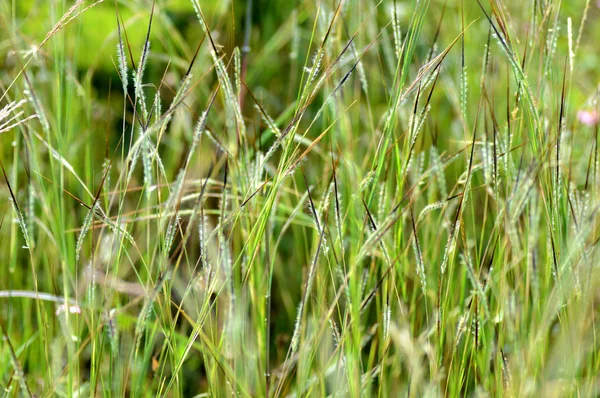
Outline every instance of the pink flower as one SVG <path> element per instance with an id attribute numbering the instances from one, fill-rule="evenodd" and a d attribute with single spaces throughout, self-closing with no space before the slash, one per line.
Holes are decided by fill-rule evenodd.
<path id="1" fill-rule="evenodd" d="M 594 110 L 582 110 L 578 112 L 578 120 L 582 123 L 588 126 L 592 126 L 598 123 L 599 119 L 598 111 Z"/>

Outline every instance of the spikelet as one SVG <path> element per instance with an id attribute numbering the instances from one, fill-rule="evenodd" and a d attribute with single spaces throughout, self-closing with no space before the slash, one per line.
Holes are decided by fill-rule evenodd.
<path id="1" fill-rule="evenodd" d="M 198 0 L 191 0 L 194 10 L 197 16 L 197 18 L 204 33 L 209 34 L 208 30 L 203 18 L 200 6 L 198 2 Z"/>
<path id="2" fill-rule="evenodd" d="M 427 107 L 423 110 L 416 126 L 416 130 L 415 130 L 413 139 L 412 144 L 413 146 L 418 134 L 422 128 L 426 119 L 427 116 L 431 108 L 431 105 L 427 105 Z"/>
<path id="3" fill-rule="evenodd" d="M 503 39 L 494 32 L 491 35 L 497 39 L 501 48 L 505 54 L 519 82 L 520 93 L 519 94 L 524 100 L 529 109 L 531 117 L 533 118 L 533 122 L 536 127 L 540 125 L 539 115 L 535 105 L 532 92 L 527 79 L 513 51 L 508 46 Z M 537 144 L 534 143 L 534 151 L 537 150 Z"/>
<path id="4" fill-rule="evenodd" d="M 570 73 L 574 72 L 573 71 L 574 57 L 574 53 L 572 35 L 572 21 L 571 17 L 568 17 L 567 32 L 568 44 L 569 66 Z"/>
<path id="5" fill-rule="evenodd" d="M 336 228 L 338 235 L 338 240 L 339 238 L 342 253 L 342 257 L 344 254 L 344 245 L 343 241 L 342 222 L 342 217 L 341 215 L 343 211 L 342 206 L 342 197 L 340 192 L 338 191 L 335 198 L 335 218 Z"/>
<path id="6" fill-rule="evenodd" d="M 342 229 L 342 205 L 341 194 L 338 189 L 337 180 L 334 174 L 334 214 L 336 230 L 340 248 L 342 264 L 344 262 L 345 254 L 345 246 L 344 237 Z M 339 261 L 335 261 L 335 271 L 339 282 L 344 288 L 347 308 L 352 308 L 349 285 L 345 283 L 345 274 Z"/>
<path id="7" fill-rule="evenodd" d="M 261 184 L 265 170 L 263 166 L 265 157 L 263 153 L 258 153 L 255 159 L 254 172 L 253 183 L 251 188 L 255 190 L 258 189 Z"/>
<path id="8" fill-rule="evenodd" d="M 488 42 L 487 40 L 484 46 L 484 51 L 483 58 L 481 76 L 479 81 L 484 82 L 489 63 L 490 55 L 489 40 L 489 36 L 488 38 Z M 492 35 L 492 28 L 490 25 L 489 30 L 489 34 Z M 466 68 L 462 70 L 463 74 L 466 72 Z M 461 90 L 461 95 L 462 93 L 462 88 Z M 461 103 L 461 108 L 462 106 L 462 101 Z M 462 80 L 462 75 L 461 78 Z"/>
<path id="9" fill-rule="evenodd" d="M 169 108 L 165 115 L 161 115 L 162 122 L 151 125 L 146 129 L 142 128 L 138 138 L 130 149 L 130 153 L 128 156 L 130 164 L 126 182 L 129 184 L 140 154 L 141 148 L 145 146 L 149 148 L 149 152 L 154 155 L 152 160 L 157 162 L 158 168 L 162 176 L 166 178 L 167 175 L 163 164 L 157 153 L 152 141 L 145 142 L 149 139 L 150 135 L 158 130 L 163 130 L 170 121 L 177 106 L 182 101 L 183 95 L 186 91 L 191 79 L 191 74 L 188 74 L 184 79 Z"/>
<path id="10" fill-rule="evenodd" d="M 426 183 L 426 181 L 420 177 L 423 175 L 423 171 L 425 160 L 425 152 L 421 152 L 417 155 L 410 158 L 414 158 L 414 162 L 411 162 L 413 167 L 411 169 L 413 176 L 414 181 L 419 181 L 419 185 L 422 185 Z"/>
<path id="11" fill-rule="evenodd" d="M 76 248 L 76 263 L 79 263 L 80 254 L 83 244 L 85 238 L 90 229 L 92 222 L 94 218 L 94 215 L 99 204 L 97 201 L 96 201 L 88 212 L 84 220 L 84 222 L 79 235 L 77 239 Z"/>
<path id="12" fill-rule="evenodd" d="M 224 152 L 229 153 L 230 153 L 228 149 L 214 137 L 210 130 L 204 130 L 202 134 L 207 136 L 214 145 L 218 148 Z"/>
<path id="13" fill-rule="evenodd" d="M 394 49 L 396 57 L 399 59 L 401 58 L 402 50 L 402 38 L 400 24 L 398 20 L 397 13 L 395 7 L 395 2 L 394 4 L 394 12 L 392 18 L 392 25 L 394 44 Z"/>
<path id="14" fill-rule="evenodd" d="M 176 93 L 167 111 L 162 119 L 163 120 L 159 127 L 161 129 L 165 128 L 172 118 L 173 113 L 177 106 L 182 102 L 184 95 L 188 90 L 191 81 L 193 77 L 191 73 L 185 76 L 181 83 L 179 88 Z"/>
<path id="15" fill-rule="evenodd" d="M 222 268 L 225 274 L 226 280 L 230 282 L 231 291 L 230 292 L 230 300 L 234 300 L 233 273 L 230 252 L 224 232 L 224 228 L 226 220 L 226 211 L 228 207 L 229 199 L 227 195 L 228 191 L 225 185 L 222 190 L 219 207 L 220 211 L 218 228 L 217 232 L 218 244 L 220 249 L 221 263 Z M 233 311 L 233 302 L 231 302 L 232 305 L 229 311 Z"/>
<path id="16" fill-rule="evenodd" d="M 386 188 L 385 183 L 381 183 L 380 185 L 379 196 L 379 204 L 378 208 L 377 217 L 378 222 L 382 223 L 385 217 L 386 216 L 384 216 L 387 210 L 387 192 Z"/>
<path id="17" fill-rule="evenodd" d="M 226 329 L 231 337 L 233 336 L 233 329 L 235 317 L 234 316 L 236 309 L 235 281 L 234 279 L 232 262 L 230 250 L 227 242 L 222 233 L 219 233 L 220 243 L 219 245 L 221 258 L 220 259 L 222 268 L 225 276 L 225 280 L 229 283 L 229 303 L 228 314 L 226 324 Z"/>
<path id="18" fill-rule="evenodd" d="M 157 154 L 157 150 L 148 135 L 150 129 L 145 131 L 140 127 L 139 143 L 140 143 L 139 147 L 136 143 L 132 149 L 133 153 L 130 163 L 127 179 L 127 184 L 129 184 L 141 153 L 144 171 L 144 184 L 146 188 L 146 195 L 148 199 L 150 195 L 156 187 L 153 182 L 154 180 L 152 172 L 152 164 L 155 160 L 161 175 L 166 178 L 166 171 L 160 157 L 155 154 Z"/>
<path id="19" fill-rule="evenodd" d="M 102 175 L 104 175 L 104 183 L 102 187 L 105 194 L 106 195 L 108 195 L 109 189 L 111 185 L 111 177 L 110 173 L 111 161 L 109 158 L 105 158 L 102 164 Z"/>
<path id="20" fill-rule="evenodd" d="M 279 146 L 281 142 L 281 140 L 277 139 L 279 140 L 275 140 L 275 141 L 266 153 L 265 156 L 263 163 L 263 165 L 266 165 L 266 161 L 273 155 Z"/>
<path id="21" fill-rule="evenodd" d="M 177 176 L 175 181 L 172 186 L 172 190 L 165 206 L 166 212 L 168 213 L 174 210 L 177 204 L 182 189 L 184 184 L 184 179 L 185 173 L 184 169 L 180 169 Z"/>
<path id="22" fill-rule="evenodd" d="M 556 50 L 558 38 L 560 30 L 559 19 L 557 13 L 554 23 L 552 27 L 548 29 L 549 35 L 547 35 L 546 46 L 546 52 L 544 72 L 544 76 L 548 76 L 552 67 L 552 61 L 554 57 Z"/>
<path id="23" fill-rule="evenodd" d="M 8 198 L 11 204 L 16 217 L 15 221 L 19 226 L 23 235 L 25 242 L 24 249 L 30 249 L 30 240 L 26 222 L 22 212 L 15 201 L 11 198 Z"/>
<path id="24" fill-rule="evenodd" d="M 34 397 L 31 392 L 28 386 L 26 374 L 23 369 L 19 361 L 19 359 L 13 347 L 9 337 L 3 325 L 2 325 L 1 329 L 2 333 L 3 345 L 7 346 L 14 371 L 10 378 L 16 378 L 18 382 L 21 389 L 21 394 L 26 397 Z M 8 396 L 11 391 L 7 388 L 3 388 L 5 395 Z"/>
<path id="25" fill-rule="evenodd" d="M 467 66 L 464 66 L 461 71 L 460 99 L 461 109 L 461 113 L 465 126 L 467 123 L 467 107 L 468 85 L 468 81 Z"/>
<path id="26" fill-rule="evenodd" d="M 421 85 L 421 92 L 423 93 L 427 87 L 428 87 L 437 79 L 440 72 L 441 67 L 437 67 L 432 71 L 424 76 Z M 434 43 L 432 53 L 437 53 L 437 45 L 438 44 Z"/>
<path id="27" fill-rule="evenodd" d="M 329 318 L 329 323 L 331 328 L 333 341 L 334 341 L 334 346 L 337 348 L 341 340 L 340 333 L 338 328 L 335 322 L 332 318 Z"/>
<path id="28" fill-rule="evenodd" d="M 196 127 L 193 134 L 193 140 L 192 145 L 193 143 L 192 149 L 195 149 L 199 143 L 205 126 L 208 114 L 205 110 L 200 117 L 199 119 Z"/>
<path id="29" fill-rule="evenodd" d="M 484 134 L 483 144 L 481 148 L 482 162 L 484 178 L 485 182 L 488 183 L 492 180 L 491 165 L 490 153 L 488 144 L 487 139 Z"/>
<path id="30" fill-rule="evenodd" d="M 97 211 L 93 215 L 99 220 L 106 224 L 109 228 L 118 238 L 123 237 L 127 240 L 133 245 L 135 245 L 135 242 L 133 238 L 127 231 L 104 215 Z"/>
<path id="31" fill-rule="evenodd" d="M 510 155 L 509 157 L 511 143 L 512 143 L 513 133 L 508 134 L 508 125 L 506 128 L 506 140 L 499 140 L 500 144 L 500 153 L 504 153 L 502 160 L 503 168 L 506 175 L 513 171 L 514 166 L 510 160 Z"/>
<path id="32" fill-rule="evenodd" d="M 95 302 L 96 292 L 96 272 L 94 271 L 93 264 L 91 261 L 87 266 L 88 271 L 90 276 L 87 287 L 86 292 L 86 299 L 89 304 L 89 305 L 93 306 Z"/>
<path id="33" fill-rule="evenodd" d="M 308 157 L 305 156 L 300 158 L 295 162 L 286 170 L 285 174 L 286 176 L 290 176 L 294 174 L 297 169 L 304 163 L 308 162 Z M 269 155 L 269 152 L 266 154 Z"/>
<path id="34" fill-rule="evenodd" d="M 360 83 L 363 90 L 366 94 L 368 91 L 368 82 L 365 70 L 362 61 L 357 58 L 357 70 Z"/>
<path id="35" fill-rule="evenodd" d="M 391 309 L 389 305 L 390 304 L 385 304 L 383 310 L 382 316 L 383 332 L 384 340 L 387 341 L 389 337 L 389 333 L 391 318 Z"/>
<path id="36" fill-rule="evenodd" d="M 155 94 L 154 105 L 154 109 L 155 123 L 158 123 L 162 114 L 162 103 L 159 91 L 158 90 Z"/>
<path id="37" fill-rule="evenodd" d="M 121 79 L 123 91 L 126 95 L 127 92 L 128 80 L 128 73 L 127 64 L 124 47 L 123 39 L 121 35 L 121 26 L 117 18 L 117 25 L 118 41 L 117 45 L 118 65 L 119 74 Z"/>
<path id="38" fill-rule="evenodd" d="M 31 115 L 23 119 L 19 120 L 17 119 L 24 113 L 23 109 L 10 117 L 8 116 L 15 111 L 28 101 L 26 100 L 22 100 L 18 102 L 11 102 L 7 104 L 4 108 L 0 109 L 0 134 L 8 131 L 26 122 L 31 119 L 39 117 L 35 114 Z"/>
<path id="39" fill-rule="evenodd" d="M 138 149 L 134 149 L 133 155 L 130 161 L 129 168 L 126 180 L 127 184 L 125 185 L 129 185 L 139 158 L 140 150 L 140 148 L 136 148 Z"/>
<path id="40" fill-rule="evenodd" d="M 483 304 L 486 316 L 489 316 L 490 312 L 488 307 L 487 300 L 484 290 L 474 270 L 468 250 L 465 250 L 465 255 L 461 254 L 461 261 L 465 266 L 467 270 L 467 274 L 473 286 L 480 297 L 480 300 Z"/>
<path id="41" fill-rule="evenodd" d="M 312 66 L 309 68 L 305 66 L 305 70 L 308 74 L 307 81 L 305 87 L 305 91 L 313 83 L 316 77 L 319 74 L 324 52 L 320 50 L 318 50 L 313 57 Z"/>
<path id="42" fill-rule="evenodd" d="M 143 47 L 141 58 L 138 66 L 138 70 L 133 72 L 133 78 L 136 101 L 140 108 L 141 114 L 144 120 L 146 120 L 148 116 L 148 112 L 147 110 L 145 96 L 143 88 L 143 76 L 145 69 L 147 65 L 148 56 L 150 49 L 150 43 L 148 40 Z"/>
<path id="43" fill-rule="evenodd" d="M 455 343 L 453 346 L 453 352 L 454 352 L 460 343 L 461 340 L 464 333 L 467 329 L 469 315 L 470 314 L 466 313 L 460 317 L 457 327 L 456 333 Z"/>
<path id="44" fill-rule="evenodd" d="M 135 348 L 136 356 L 139 349 L 144 331 L 145 331 L 147 320 L 152 310 L 154 302 L 156 298 L 162 289 L 164 284 L 165 284 L 166 280 L 170 278 L 170 274 L 167 272 L 161 275 L 156 283 L 155 287 L 148 295 L 147 299 L 144 304 L 139 314 L 135 329 Z"/>
<path id="45" fill-rule="evenodd" d="M 152 192 L 153 181 L 152 164 L 153 145 L 151 145 L 149 136 L 143 141 L 141 150 L 142 154 L 142 160 L 144 176 L 144 181 L 146 200 L 150 200 Z"/>
<path id="46" fill-rule="evenodd" d="M 191 162 L 191 159 L 195 152 L 197 147 L 199 144 L 204 131 L 204 127 L 205 127 L 208 114 L 208 111 L 204 111 L 199 118 L 195 128 L 192 135 L 192 144 L 187 156 L 186 162 L 184 168 L 186 170 Z"/>
<path id="47" fill-rule="evenodd" d="M 295 7 L 292 12 L 292 22 L 291 20 L 292 27 L 291 42 L 289 58 L 292 60 L 296 60 L 298 56 L 300 47 L 300 41 L 301 35 L 299 31 L 298 24 L 298 11 Z"/>
<path id="48" fill-rule="evenodd" d="M 181 218 L 180 218 L 179 214 L 177 214 L 168 225 L 165 237 L 164 253 L 165 252 L 167 256 L 171 249 L 178 226 Z"/>
<path id="49" fill-rule="evenodd" d="M 460 218 L 458 218 L 456 222 L 451 229 L 449 234 L 448 239 L 446 246 L 444 250 L 443 259 L 441 264 L 440 269 L 442 275 L 444 274 L 449 260 L 452 255 L 453 255 L 455 247 L 456 235 L 460 228 Z"/>
<path id="50" fill-rule="evenodd" d="M 416 271 L 421 283 L 421 288 L 424 296 L 426 296 L 426 289 L 427 283 L 424 264 L 422 253 L 420 249 L 417 244 L 417 238 L 415 235 L 412 240 L 412 244 L 415 257 L 417 265 L 416 267 Z"/>
<path id="51" fill-rule="evenodd" d="M 410 138 L 410 149 L 414 148 L 416 142 L 418 137 L 419 132 L 423 126 L 430 108 L 429 104 L 420 114 L 412 114 L 410 120 L 409 124 Z M 414 162 L 413 156 L 411 156 L 407 165 L 405 166 L 408 171 L 412 165 L 413 160 Z M 420 174 L 417 174 L 417 179 Z M 419 167 L 417 165 L 417 170 Z"/>
<path id="52" fill-rule="evenodd" d="M 437 186 L 441 195 L 444 199 L 448 197 L 446 180 L 443 166 L 436 147 L 432 146 L 430 149 L 430 164 L 433 169 L 437 182 L 436 186 Z"/>
<path id="53" fill-rule="evenodd" d="M 239 96 L 241 92 L 241 54 L 239 48 L 240 47 L 235 47 L 233 51 L 234 69 L 235 88 L 236 90 L 237 95 Z"/>
<path id="54" fill-rule="evenodd" d="M 553 251 L 551 238 L 550 234 L 549 234 L 546 239 L 546 257 L 548 262 L 552 263 L 554 255 Z M 550 267 L 552 276 L 553 279 L 556 284 L 559 285 L 559 279 L 558 281 L 559 275 L 557 274 L 557 270 L 553 263 Z"/>
<path id="55" fill-rule="evenodd" d="M 273 120 L 261 107 L 256 104 L 254 106 L 261 116 L 261 117 L 264 122 L 278 139 L 279 138 L 281 137 L 281 132 L 279 128 L 278 128 Z"/>
<path id="56" fill-rule="evenodd" d="M 562 161 L 562 152 L 560 151 L 562 144 L 562 139 L 564 135 L 564 131 L 566 123 L 566 117 L 561 120 L 559 126 L 561 130 L 558 134 L 557 138 L 556 149 L 557 153 L 556 166 L 554 169 L 554 180 L 553 178 L 554 186 L 554 190 L 555 204 L 558 209 L 558 204 L 560 203 L 562 196 L 562 191 L 561 187 L 562 175 L 561 171 L 562 169 L 561 165 Z"/>
<path id="57" fill-rule="evenodd" d="M 328 187 L 328 188 L 324 193 L 318 210 L 316 214 L 318 218 L 318 222 L 322 225 L 322 221 L 324 217 L 325 213 L 328 209 L 329 208 L 330 202 L 331 193 L 333 189 L 333 182 L 331 182 Z"/>
<path id="58" fill-rule="evenodd" d="M 369 187 L 375 176 L 375 172 L 376 171 L 372 170 L 367 173 L 367 174 L 364 179 L 360 182 L 359 187 L 359 191 L 362 192 Z"/>
<path id="59" fill-rule="evenodd" d="M 201 214 L 198 229 L 199 237 L 200 253 L 200 257 L 204 267 L 209 266 L 208 261 L 207 250 L 208 244 L 207 246 L 208 240 L 207 229 L 208 219 L 202 210 Z"/>
<path id="60" fill-rule="evenodd" d="M 226 110 L 233 118 L 235 122 L 235 126 L 231 124 L 231 117 L 228 118 L 228 127 L 232 129 L 237 126 L 238 133 L 243 137 L 245 136 L 245 127 L 238 100 L 234 92 L 224 64 L 222 58 L 217 56 L 215 52 L 211 50 L 211 54 L 214 63 L 218 79 L 221 84 L 225 98 L 225 106 Z"/>
<path id="61" fill-rule="evenodd" d="M 515 194 L 515 196 L 519 195 L 521 196 L 516 197 L 514 201 L 517 204 L 513 207 L 512 214 L 512 219 L 514 224 L 518 224 L 518 219 L 523 211 L 527 202 L 532 199 L 528 193 L 530 189 L 535 182 L 534 175 L 535 173 L 530 170 L 527 173 L 519 187 L 518 191 Z"/>
<path id="62" fill-rule="evenodd" d="M 323 37 L 326 35 L 328 30 L 331 29 L 330 34 L 335 37 L 336 24 L 329 24 L 329 21 L 333 21 L 333 11 L 329 10 L 325 2 L 318 8 L 319 14 L 317 20 L 317 27 Z"/>
<path id="63" fill-rule="evenodd" d="M 440 201 L 428 205 L 422 209 L 417 218 L 417 222 L 420 221 L 423 216 L 432 211 L 440 208 L 444 206 L 444 201 Z"/>
<path id="64" fill-rule="evenodd" d="M 316 250 L 313 256 L 309 270 L 308 277 L 306 284 L 305 290 L 298 308 L 297 316 L 291 343 L 291 350 L 292 354 L 296 352 L 298 348 L 299 340 L 301 329 L 301 323 L 305 306 L 311 292 L 321 251 L 321 247 L 323 242 L 324 234 L 320 227 L 317 227 L 320 237 Z M 309 199 L 309 205 L 316 223 L 319 225 L 316 216 L 317 216 L 313 205 Z M 306 191 L 310 191 L 309 187 Z"/>
<path id="65" fill-rule="evenodd" d="M 28 185 L 28 195 L 26 212 L 28 223 L 28 234 L 31 239 L 30 240 L 29 244 L 35 245 L 34 238 L 35 230 L 34 225 L 35 227 L 35 202 L 36 196 L 34 187 L 31 181 Z"/>
<path id="66" fill-rule="evenodd" d="M 321 226 L 317 211 L 312 200 L 309 199 L 306 204 L 306 205 L 314 223 L 315 224 L 315 228 L 319 234 L 321 231 Z M 310 187 L 306 190 L 310 190 L 311 187 Z M 309 197 L 310 199 L 310 194 Z"/>
<path id="67" fill-rule="evenodd" d="M 331 193 L 333 189 L 333 182 L 331 182 L 328 188 L 324 194 L 320 204 L 319 209 L 317 215 L 322 228 L 324 229 L 326 227 L 321 223 L 325 216 L 325 212 L 329 209 Z M 326 256 L 330 248 L 329 247 L 324 233 L 323 232 L 321 237 L 322 241 L 323 251 Z"/>
<path id="68" fill-rule="evenodd" d="M 302 300 L 298 306 L 296 319 L 292 336 L 290 345 L 290 349 L 292 353 L 296 352 L 298 348 L 300 336 L 303 311 L 304 306 Z"/>

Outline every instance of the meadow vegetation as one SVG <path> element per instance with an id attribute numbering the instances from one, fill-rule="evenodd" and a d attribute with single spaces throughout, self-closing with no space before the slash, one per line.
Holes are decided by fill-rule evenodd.
<path id="1" fill-rule="evenodd" d="M 2 0 L 0 12 L 0 396 L 145 397 L 441 396 L 600 397 L 600 252 L 600 173 L 598 156 L 600 3 L 588 0 Z"/>

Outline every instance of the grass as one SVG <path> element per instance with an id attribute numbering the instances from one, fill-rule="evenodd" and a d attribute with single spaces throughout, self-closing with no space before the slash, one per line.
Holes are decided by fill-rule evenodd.
<path id="1" fill-rule="evenodd" d="M 599 290 L 600 172 L 598 168 L 599 6 L 588 0 L 528 0 L 520 2 L 447 0 L 382 1 L 184 0 L 27 1 L 8 0 L 0 3 L 0 165 L 0 274 L 0 389 L 2 396 L 182 396 L 561 396 L 594 397 L 600 395 Z"/>

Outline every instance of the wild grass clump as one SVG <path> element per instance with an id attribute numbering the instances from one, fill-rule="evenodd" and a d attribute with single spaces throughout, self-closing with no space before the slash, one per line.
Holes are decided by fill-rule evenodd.
<path id="1" fill-rule="evenodd" d="M 0 3 L 0 168 L 0 332 L 0 390 L 2 396 L 251 396 L 255 397 L 306 396 L 599 396 L 600 392 L 599 290 L 600 186 L 598 143 L 600 86 L 596 37 L 600 37 L 600 7 L 588 0 L 464 1 L 270 1 L 237 0 L 214 2 L 179 0 L 48 1 L 8 0 Z"/>

